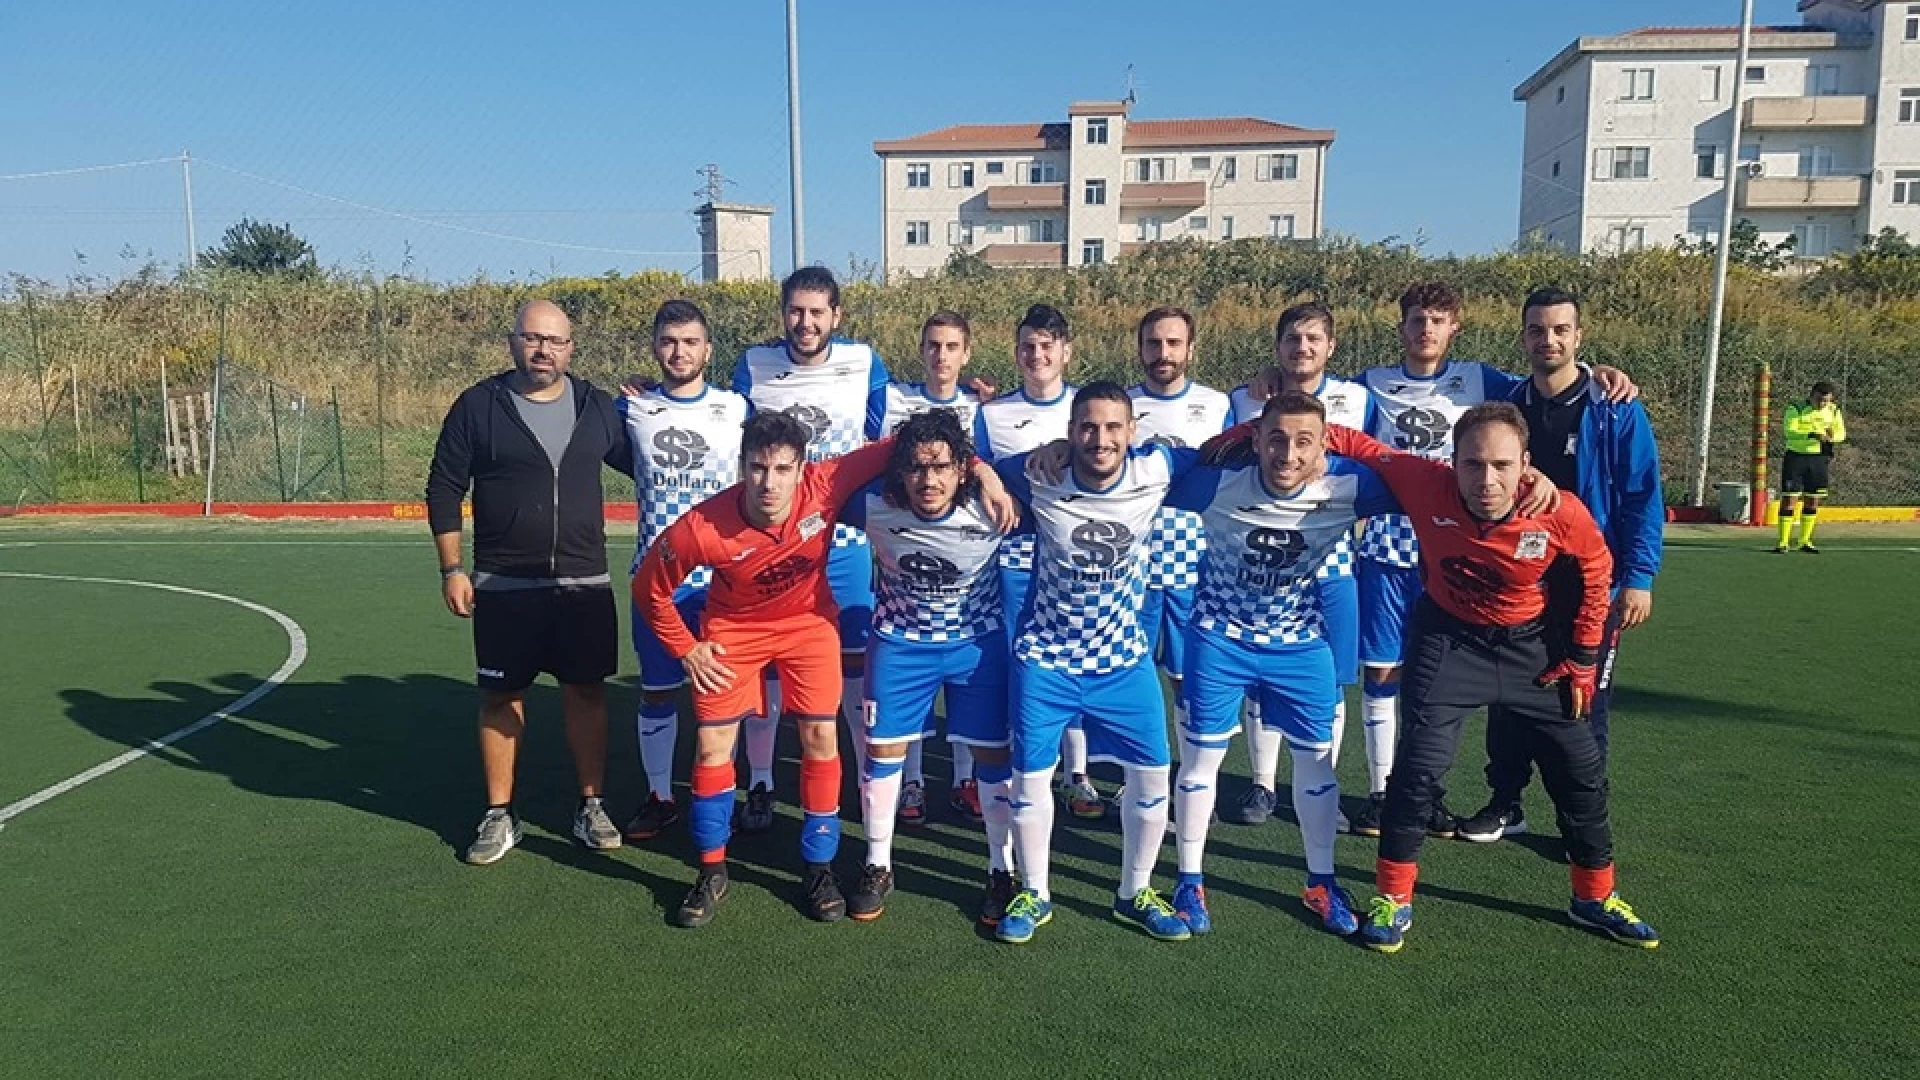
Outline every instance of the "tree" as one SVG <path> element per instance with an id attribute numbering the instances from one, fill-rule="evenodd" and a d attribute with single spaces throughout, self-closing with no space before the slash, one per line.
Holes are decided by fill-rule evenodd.
<path id="1" fill-rule="evenodd" d="M 1746 266 L 1769 272 L 1776 272 L 1785 268 L 1791 260 L 1796 246 L 1796 238 L 1789 235 L 1776 244 L 1769 244 L 1761 239 L 1758 226 L 1749 219 L 1742 218 L 1735 222 L 1731 230 L 1728 256 L 1730 264 Z M 1703 239 L 1698 242 L 1677 236 L 1675 249 L 1683 254 L 1710 256 L 1716 253 L 1717 243 Z"/>
<path id="2" fill-rule="evenodd" d="M 198 264 L 204 268 L 267 275 L 283 275 L 304 279 L 317 276 L 319 271 L 313 247 L 287 225 L 273 225 L 244 218 L 224 233 L 220 244 L 201 253 Z"/>

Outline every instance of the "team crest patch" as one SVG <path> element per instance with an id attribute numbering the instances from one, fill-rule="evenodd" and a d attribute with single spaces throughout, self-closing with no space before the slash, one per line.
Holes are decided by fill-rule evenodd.
<path id="1" fill-rule="evenodd" d="M 818 513 L 812 513 L 798 524 L 798 530 L 803 540 L 809 540 L 826 528 L 826 524 L 822 516 Z"/>
<path id="2" fill-rule="evenodd" d="M 1547 532 L 1529 531 L 1521 534 L 1515 552 L 1515 558 L 1525 560 L 1537 560 L 1546 558 L 1550 536 Z"/>

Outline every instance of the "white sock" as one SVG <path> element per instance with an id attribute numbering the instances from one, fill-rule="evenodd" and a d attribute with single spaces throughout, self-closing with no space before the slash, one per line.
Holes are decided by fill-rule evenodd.
<path id="1" fill-rule="evenodd" d="M 905 782 L 924 786 L 923 765 L 923 746 L 924 740 L 914 740 L 908 744 L 903 773 Z"/>
<path id="2" fill-rule="evenodd" d="M 903 759 L 872 759 L 867 770 L 862 770 L 860 787 L 863 821 L 867 843 L 867 863 L 879 867 L 890 867 L 891 845 L 902 781 Z"/>
<path id="3" fill-rule="evenodd" d="M 1217 799 L 1217 779 L 1228 748 L 1223 744 L 1197 744 L 1184 739 L 1185 749 L 1175 787 L 1175 816 L 1179 872 L 1184 873 L 1201 873 L 1208 828 Z"/>
<path id="4" fill-rule="evenodd" d="M 973 755 L 968 743 L 949 742 L 952 763 L 953 787 L 957 789 L 964 781 L 974 779 Z"/>
<path id="5" fill-rule="evenodd" d="M 1385 792 L 1396 745 L 1398 696 L 1377 696 L 1368 693 L 1363 700 L 1363 719 L 1370 794 Z"/>
<path id="6" fill-rule="evenodd" d="M 678 708 L 670 702 L 662 705 L 642 705 L 636 717 L 636 730 L 640 759 L 651 793 L 663 801 L 673 801 L 671 774 L 677 738 Z"/>
<path id="7" fill-rule="evenodd" d="M 1050 836 L 1054 821 L 1054 801 L 1051 791 L 1052 768 L 1030 773 L 1014 772 L 1011 781 L 1013 800 L 1011 822 L 1015 852 L 1023 873 L 1023 885 L 1044 900 L 1049 899 Z"/>
<path id="8" fill-rule="evenodd" d="M 1067 727 L 1062 738 L 1062 767 L 1069 777 L 1084 777 L 1088 771 L 1088 756 L 1086 735 L 1083 728 Z"/>
<path id="9" fill-rule="evenodd" d="M 1332 728 L 1331 757 L 1332 765 L 1337 768 L 1347 720 L 1347 711 L 1345 698 L 1343 693 L 1335 705 Z"/>
<path id="10" fill-rule="evenodd" d="M 989 869 L 1010 872 L 1013 865 L 1013 827 L 1011 802 L 1012 780 L 980 782 L 979 789 L 988 849 Z"/>
<path id="11" fill-rule="evenodd" d="M 1292 784 L 1293 805 L 1299 822 L 1309 874 L 1332 874 L 1334 870 L 1333 853 L 1339 807 L 1338 789 L 1330 749 L 1309 749 L 1289 746 L 1293 763 Z"/>
<path id="12" fill-rule="evenodd" d="M 1277 791 L 1276 781 L 1278 765 L 1283 745 L 1283 738 L 1279 730 L 1266 727 L 1262 722 L 1260 708 L 1256 701 L 1250 698 L 1244 702 L 1243 717 L 1247 732 L 1253 782 L 1271 791 Z"/>
<path id="13" fill-rule="evenodd" d="M 1123 854 L 1120 898 L 1129 900 L 1140 891 L 1150 886 L 1159 848 L 1163 842 L 1169 809 L 1170 768 L 1166 766 L 1148 767 L 1129 766 L 1125 770 L 1126 796 L 1121 809 L 1123 840 Z"/>
<path id="14" fill-rule="evenodd" d="M 764 784 L 769 792 L 774 788 L 773 768 L 778 727 L 778 712 L 765 716 L 751 715 L 743 722 L 744 736 L 741 740 L 750 770 L 749 788 Z"/>

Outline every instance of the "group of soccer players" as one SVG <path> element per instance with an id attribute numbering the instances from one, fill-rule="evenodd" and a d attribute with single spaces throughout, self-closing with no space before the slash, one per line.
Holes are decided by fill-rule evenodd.
<path id="1" fill-rule="evenodd" d="M 928 814 L 920 754 L 941 698 L 954 765 L 952 809 L 984 825 L 987 863 L 980 917 L 1001 941 L 1026 943 L 1053 917 L 1048 865 L 1056 801 L 1081 818 L 1109 813 L 1089 767 L 1117 765 L 1123 854 L 1112 914 L 1161 941 L 1211 930 L 1202 860 L 1231 736 L 1247 727 L 1254 784 L 1229 815 L 1251 825 L 1273 815 L 1283 745 L 1308 869 L 1301 900 L 1322 927 L 1391 953 L 1411 923 L 1414 854 L 1426 834 L 1489 841 L 1522 828 L 1518 792 L 1537 763 L 1555 802 L 1572 869 L 1572 920 L 1645 948 L 1659 939 L 1614 892 L 1607 823 L 1602 702 L 1617 628 L 1643 619 L 1658 558 L 1658 524 L 1642 520 L 1660 501 L 1650 430 L 1624 374 L 1577 365 L 1578 301 L 1553 289 L 1529 297 L 1522 314 L 1533 379 L 1448 357 L 1462 299 L 1447 285 L 1417 284 L 1401 297 L 1403 361 L 1345 382 L 1326 373 L 1337 348 L 1333 312 L 1317 302 L 1292 306 L 1277 319 L 1273 365 L 1229 395 L 1192 381 L 1196 320 L 1179 307 L 1154 308 L 1138 322 L 1139 383 L 1068 384 L 1073 334 L 1060 311 L 1035 304 L 1014 332 L 1020 386 L 1001 394 L 961 384 L 973 333 L 963 316 L 937 312 L 922 327 L 923 383 L 895 383 L 872 347 L 838 337 L 841 297 L 830 272 L 810 266 L 782 283 L 783 337 L 744 353 L 728 390 L 704 382 L 712 343 L 704 313 L 686 300 L 663 304 L 652 327 L 656 376 L 617 402 L 630 443 L 641 521 L 632 592 L 644 697 L 636 727 L 650 794 L 623 833 L 645 842 L 682 819 L 670 776 L 678 728 L 674 691 L 690 683 L 697 742 L 685 818 L 701 865 L 674 921 L 703 926 L 726 900 L 729 834 L 772 824 L 774 723 L 783 715 L 799 732 L 803 905 L 817 920 L 880 918 L 894 886 L 892 836 Z M 1478 816 L 1456 823 L 1439 798 L 1464 715 L 1487 705 L 1495 796 Z M 858 881 L 844 893 L 833 868 L 839 845 L 838 724 L 850 730 L 867 848 Z M 1334 772 L 1345 726 L 1344 687 L 1362 682 L 1369 797 L 1346 821 Z M 1334 878 L 1334 835 L 1343 830 L 1381 838 L 1377 897 L 1363 910 Z M 1178 878 L 1164 899 L 1152 879 L 1172 815 Z M 750 791 L 736 810 L 735 742 L 743 731 Z M 1170 684 L 1180 760 L 1176 776 L 1161 672 Z M 1540 434 L 1565 446 L 1543 462 Z"/>

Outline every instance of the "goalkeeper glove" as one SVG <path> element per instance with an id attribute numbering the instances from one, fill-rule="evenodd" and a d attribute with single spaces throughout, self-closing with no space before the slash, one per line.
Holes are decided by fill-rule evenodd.
<path id="1" fill-rule="evenodd" d="M 1563 660 L 1538 676 L 1537 684 L 1544 687 L 1565 680 L 1570 696 L 1571 714 L 1574 719 L 1585 719 L 1597 688 L 1597 670 L 1595 665 L 1588 663 L 1579 663 L 1572 660 Z"/>

